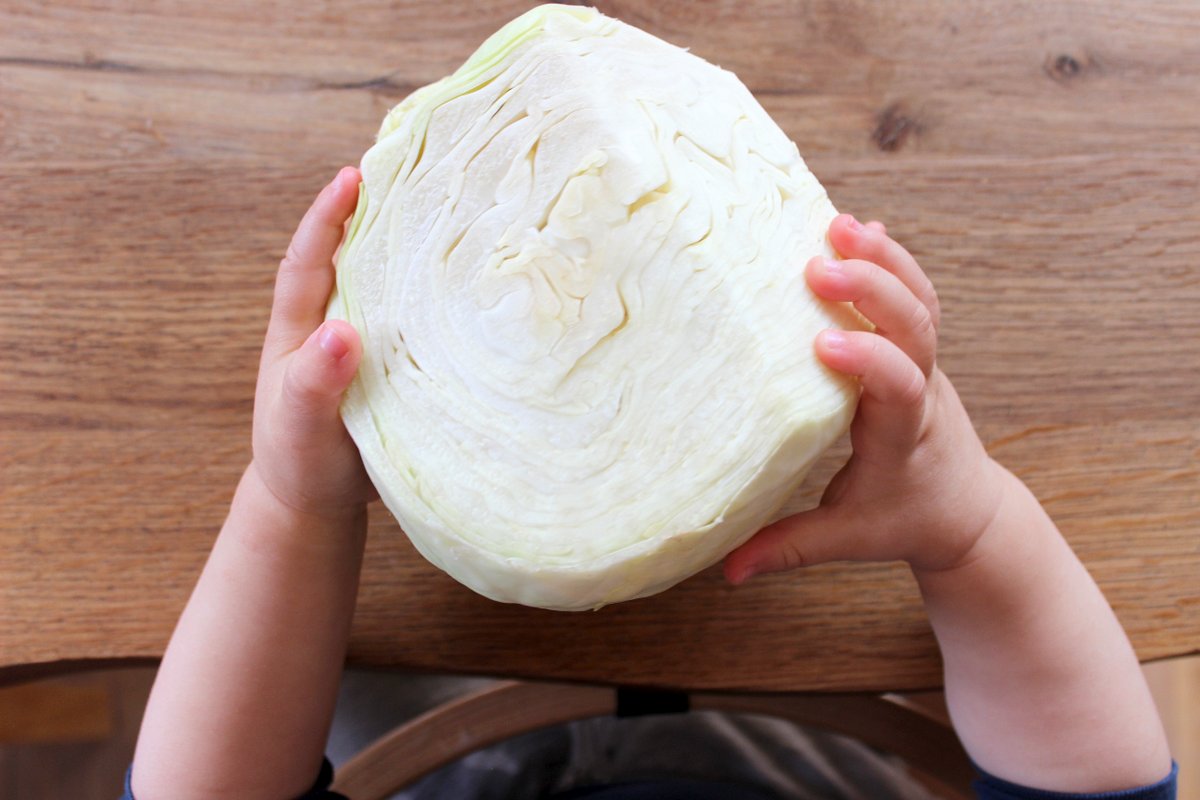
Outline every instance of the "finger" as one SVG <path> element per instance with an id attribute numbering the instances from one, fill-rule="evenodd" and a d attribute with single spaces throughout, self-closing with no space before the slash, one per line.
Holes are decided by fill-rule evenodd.
<path id="1" fill-rule="evenodd" d="M 867 260 L 879 265 L 899 278 L 927 308 L 936 329 L 940 322 L 940 307 L 936 292 L 931 282 L 912 255 L 903 247 L 887 236 L 886 232 L 871 225 L 864 226 L 851 215 L 841 214 L 831 223 L 829 234 L 832 245 L 843 257 Z"/>
<path id="2" fill-rule="evenodd" d="M 318 195 L 302 219 L 281 262 L 276 278 L 274 299 L 268 337 L 278 354 L 292 351 L 302 343 L 324 318 L 325 308 L 334 284 L 333 257 L 343 234 L 343 226 L 354 210 L 358 197 L 357 187 L 362 177 L 356 168 L 345 167 Z"/>
<path id="3" fill-rule="evenodd" d="M 873 220 L 866 223 L 866 227 L 873 228 L 886 236 L 887 231 L 885 226 L 881 221 Z"/>
<path id="4" fill-rule="evenodd" d="M 809 284 L 817 295 L 829 300 L 851 302 L 875 327 L 875 332 L 893 342 L 914 361 L 926 376 L 931 375 L 935 361 L 937 337 L 929 311 L 896 276 L 871 262 L 853 259 L 840 260 L 817 257 L 809 262 L 806 273 Z"/>
<path id="5" fill-rule="evenodd" d="M 289 360 L 283 376 L 281 401 L 283 418 L 293 434 L 303 443 L 318 440 L 331 431 L 338 431 L 338 408 L 343 394 L 353 378 L 361 358 L 362 349 L 359 337 L 353 326 L 343 320 L 329 320 L 315 330 Z"/>
<path id="6" fill-rule="evenodd" d="M 817 336 L 816 352 L 821 361 L 834 370 L 859 377 L 863 392 L 859 412 L 870 431 L 870 440 L 885 442 L 898 448 L 910 447 L 919 435 L 924 414 L 926 378 L 915 362 L 890 341 L 872 332 L 826 330 Z"/>
<path id="7" fill-rule="evenodd" d="M 848 558 L 851 551 L 849 547 L 855 538 L 842 511 L 837 506 L 822 506 L 778 521 L 761 530 L 750 539 L 726 556 L 723 565 L 724 576 L 731 583 L 737 586 L 756 575 L 785 571 Z"/>

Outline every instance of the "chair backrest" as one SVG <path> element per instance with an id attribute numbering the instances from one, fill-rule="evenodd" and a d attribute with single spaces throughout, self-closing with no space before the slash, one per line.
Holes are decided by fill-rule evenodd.
<path id="1" fill-rule="evenodd" d="M 637 690 L 631 701 L 626 690 L 567 684 L 502 681 L 452 700 L 392 730 L 339 768 L 333 788 L 353 800 L 383 800 L 426 774 L 480 748 L 545 726 L 609 714 L 684 713 L 689 710 L 772 716 L 858 738 L 877 749 L 899 755 L 939 796 L 953 800 L 969 797 L 974 770 L 948 722 L 944 709 L 899 697 L 862 694 L 815 695 L 723 694 L 669 692 L 658 698 L 645 690 Z"/>

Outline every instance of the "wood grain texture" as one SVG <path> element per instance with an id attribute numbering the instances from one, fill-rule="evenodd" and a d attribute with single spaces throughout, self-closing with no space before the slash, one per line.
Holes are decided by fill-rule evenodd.
<path id="1" fill-rule="evenodd" d="M 104 686 L 67 683 L 60 679 L 56 681 L 43 681 L 0 687 L 0 745 L 103 741 L 115 732 L 110 707 L 111 699 Z"/>
<path id="2" fill-rule="evenodd" d="M 112 800 L 119 792 L 132 757 L 140 723 L 154 676 L 154 670 L 142 668 L 102 671 L 51 679 L 9 688 L 35 692 L 98 694 L 104 698 L 104 722 L 112 728 L 111 734 L 100 740 L 86 741 L 58 734 L 53 742 L 26 739 L 24 743 L 0 744 L 0 797 L 27 800 Z M 83 721 L 79 710 L 62 708 L 59 713 L 70 712 L 72 717 L 62 722 L 78 728 Z M 12 706 L 4 699 L 0 699 L 3 713 L 8 713 Z"/>
<path id="3" fill-rule="evenodd" d="M 160 655 L 214 537 L 248 453 L 254 379 L 276 263 L 311 196 L 341 165 L 358 161 L 387 109 L 410 90 L 452 71 L 491 31 L 529 6 L 519 2 L 280 2 L 245 5 L 217 0 L 147 4 L 9 2 L 0 7 L 0 617 L 0 677 L 21 667 L 91 659 L 153 659 Z M 881 220 L 916 253 L 940 290 L 945 314 L 940 356 L 992 453 L 1030 483 L 1102 586 L 1145 660 L 1200 650 L 1200 227 L 1200 8 L 1187 2 L 719 2 L 630 0 L 599 7 L 737 72 L 796 142 L 838 207 Z M 421 560 L 383 510 L 375 508 L 350 656 L 352 663 L 440 671 L 716 689 L 914 689 L 941 682 L 936 648 L 911 578 L 898 565 L 828 565 L 731 589 L 711 570 L 664 594 L 592 613 L 569 615 L 494 604 L 470 593 Z M 790 508 L 812 504 L 845 446 L 828 457 Z"/>
<path id="4" fill-rule="evenodd" d="M 1174 659 L 1144 665 L 1143 670 L 1163 722 L 1171 752 L 1181 767 L 1178 779 L 1178 797 L 1183 798 L 1200 797 L 1200 773 L 1193 766 L 1200 763 L 1200 658 L 1194 657 Z"/>
<path id="5" fill-rule="evenodd" d="M 464 695 L 397 726 L 339 767 L 331 790 L 359 800 L 381 800 L 414 783 L 419 778 L 478 749 L 532 731 L 575 720 L 621 713 L 617 689 L 539 682 L 501 681 Z M 971 783 L 977 775 L 946 717 L 926 713 L 924 709 L 891 696 L 833 694 L 781 696 L 777 694 L 696 694 L 687 697 L 689 710 L 766 716 L 859 739 L 877 750 L 899 756 L 910 769 L 917 770 L 941 789 L 935 796 L 956 799 L 972 796 Z"/>

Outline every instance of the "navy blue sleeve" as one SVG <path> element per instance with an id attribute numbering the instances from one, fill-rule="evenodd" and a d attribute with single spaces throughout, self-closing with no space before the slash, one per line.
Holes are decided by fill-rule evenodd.
<path id="1" fill-rule="evenodd" d="M 328 790 L 333 780 L 333 768 L 328 759 L 324 759 L 317 779 L 312 788 L 298 798 L 296 800 L 348 800 L 344 795 Z M 135 800 L 131 786 L 132 765 L 127 771 L 125 779 L 124 792 L 119 800 Z"/>
<path id="2" fill-rule="evenodd" d="M 1017 785 L 988 774 L 977 767 L 980 777 L 974 782 L 973 787 L 979 800 L 1176 800 L 1178 765 L 1173 762 L 1171 772 L 1163 779 L 1155 784 L 1121 791 L 1083 794 L 1045 791 Z M 569 793 L 562 797 L 607 799 L 690 796 L 661 793 L 665 785 L 650 783 L 603 787 L 594 787 Z M 347 800 L 344 795 L 328 790 L 333 778 L 333 766 L 325 759 L 313 787 L 296 800 Z M 135 800 L 131 787 L 132 766 L 126 773 L 124 792 L 119 800 Z M 746 798 L 759 795 L 746 794 Z"/>
<path id="3" fill-rule="evenodd" d="M 1039 790 L 1014 784 L 991 775 L 975 766 L 981 777 L 972 785 L 979 800 L 1176 800 L 1178 765 L 1173 761 L 1170 773 L 1159 782 L 1142 787 L 1118 791 L 1097 793 L 1068 793 Z"/>

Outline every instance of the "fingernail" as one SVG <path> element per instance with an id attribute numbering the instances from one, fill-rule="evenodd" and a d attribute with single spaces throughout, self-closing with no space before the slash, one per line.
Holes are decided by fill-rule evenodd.
<path id="1" fill-rule="evenodd" d="M 853 231 L 859 232 L 864 230 L 864 226 L 852 215 L 848 215 L 849 217 L 848 227 Z"/>
<path id="2" fill-rule="evenodd" d="M 349 348 L 346 343 L 331 326 L 325 326 L 318 337 L 319 344 L 329 357 L 335 360 L 339 360 L 349 352 Z"/>
<path id="3" fill-rule="evenodd" d="M 821 337 L 823 345 L 828 349 L 833 350 L 844 348 L 847 344 L 848 340 L 844 332 L 837 330 L 830 329 L 821 332 Z"/>
<path id="4" fill-rule="evenodd" d="M 755 565 L 752 565 L 745 568 L 742 573 L 738 582 L 739 584 L 744 583 L 760 573 Z"/>
<path id="5" fill-rule="evenodd" d="M 822 265 L 826 272 L 836 274 L 842 274 L 844 271 L 842 263 L 837 259 L 826 257 L 822 258 Z"/>

